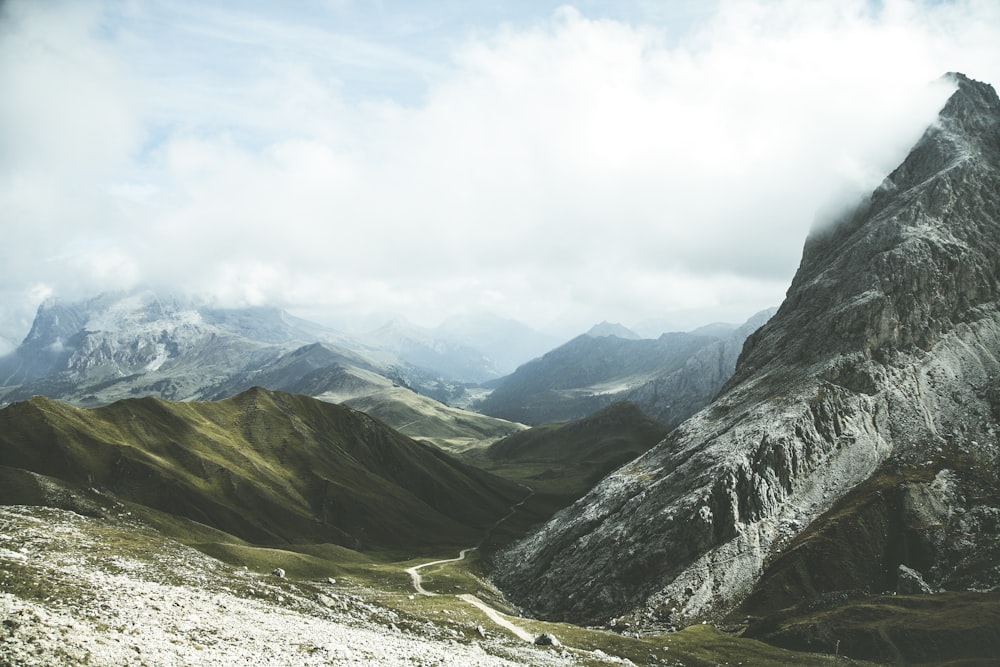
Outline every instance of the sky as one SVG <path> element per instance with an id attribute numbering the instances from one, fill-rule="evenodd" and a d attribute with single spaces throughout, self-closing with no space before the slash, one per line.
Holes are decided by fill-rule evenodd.
<path id="1" fill-rule="evenodd" d="M 574 335 L 605 319 L 654 333 L 720 321 L 738 322 L 782 300 L 810 230 L 871 191 L 905 155 L 952 91 L 939 78 L 948 70 L 1000 84 L 1000 4 L 991 0 L 802 2 L 774 0 L 557 2 L 346 0 L 205 2 L 201 0 L 0 0 L 0 354 L 25 337 L 39 303 L 50 297 L 72 300 L 139 286 L 196 294 L 222 305 L 270 304 L 342 329 L 372 327 L 393 316 L 431 327 L 452 316 L 491 312 L 557 335 Z"/>

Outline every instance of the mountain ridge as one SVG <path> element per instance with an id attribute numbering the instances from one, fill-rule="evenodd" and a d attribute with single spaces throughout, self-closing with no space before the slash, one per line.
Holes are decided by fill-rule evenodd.
<path id="1" fill-rule="evenodd" d="M 870 197 L 836 226 L 814 231 L 803 250 L 803 261 L 776 316 L 748 338 L 734 374 L 714 402 L 680 425 L 659 445 L 602 481 L 593 491 L 500 557 L 495 579 L 513 600 L 544 617 L 600 624 L 622 614 L 644 627 L 668 627 L 724 617 L 750 593 L 767 564 L 846 493 L 887 465 L 917 466 L 937 449 L 951 448 L 984 465 L 994 460 L 1000 397 L 988 388 L 1000 374 L 1000 310 L 997 306 L 1000 244 L 1000 102 L 991 86 L 951 74 L 957 89 L 906 159 Z M 970 511 L 955 500 L 978 483 L 956 474 L 954 498 L 929 485 L 922 491 L 948 507 Z M 964 549 L 989 548 L 989 530 L 966 521 Z M 942 564 L 952 558 L 944 533 L 924 534 Z M 999 563 L 986 563 L 964 581 L 989 584 Z M 982 515 L 997 511 L 982 494 Z"/>
<path id="2" fill-rule="evenodd" d="M 362 412 L 302 396 L 255 388 L 218 402 L 172 402 L 152 397 L 129 399 L 98 408 L 83 409 L 39 396 L 0 410 L 0 465 L 106 490 L 122 499 L 199 522 L 256 544 L 283 544 L 332 542 L 354 549 L 425 546 L 443 540 L 459 545 L 474 538 L 507 512 L 509 505 L 523 495 L 523 489 L 456 461 L 435 448 L 410 440 Z"/>
<path id="3" fill-rule="evenodd" d="M 718 328 L 705 328 L 715 333 L 676 332 L 663 334 L 658 339 L 641 339 L 611 335 L 583 334 L 520 367 L 514 373 L 500 381 L 492 393 L 475 405 L 479 411 L 496 417 L 533 425 L 580 419 L 620 400 L 632 401 L 651 417 L 671 428 L 708 403 L 731 375 L 745 338 L 767 320 L 774 311 L 769 309 L 758 313 L 720 337 Z"/>

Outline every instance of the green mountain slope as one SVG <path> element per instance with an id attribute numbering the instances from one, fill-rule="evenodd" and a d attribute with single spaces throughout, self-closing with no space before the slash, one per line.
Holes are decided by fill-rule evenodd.
<path id="1" fill-rule="evenodd" d="M 651 419 L 632 403 L 623 401 L 611 405 L 588 417 L 570 423 L 542 425 L 513 434 L 494 443 L 486 450 L 468 452 L 462 459 L 509 479 L 515 479 L 540 492 L 571 499 L 581 496 L 607 473 L 642 454 L 665 437 L 668 431 L 667 427 Z"/>
<path id="2" fill-rule="evenodd" d="M 471 447 L 477 448 L 524 429 L 524 425 L 448 406 L 405 387 L 389 387 L 347 400 L 343 404 L 366 413 L 380 420 L 409 437 L 431 443 L 447 451 L 460 452 Z"/>
<path id="3" fill-rule="evenodd" d="M 355 549 L 417 548 L 431 544 L 472 544 L 525 493 L 521 488 L 463 464 L 426 445 L 415 442 L 363 413 L 306 397 L 254 389 L 220 402 L 174 403 L 152 398 L 126 400 L 98 409 L 81 409 L 39 397 L 0 410 L 0 464 L 106 490 L 120 499 L 193 520 L 257 544 L 337 543 Z"/>

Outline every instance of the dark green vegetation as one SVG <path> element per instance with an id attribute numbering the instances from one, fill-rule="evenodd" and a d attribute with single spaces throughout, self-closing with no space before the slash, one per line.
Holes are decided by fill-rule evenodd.
<path id="1" fill-rule="evenodd" d="M 279 546 L 332 543 L 357 550 L 423 549 L 433 545 L 474 543 L 526 493 L 522 488 L 458 462 L 434 448 L 413 441 L 360 412 L 301 396 L 254 389 L 227 400 L 211 403 L 174 403 L 152 398 L 126 400 L 99 409 L 84 410 L 39 397 L 0 410 L 0 465 L 38 473 L 84 487 L 97 487 L 119 499 L 203 524 L 254 544 Z"/>
<path id="2" fill-rule="evenodd" d="M 792 650 L 828 652 L 848 656 L 861 656 L 874 661 L 905 665 L 944 665 L 983 666 L 996 665 L 1000 649 L 1000 593 L 951 592 L 931 595 L 894 596 L 890 595 L 855 598 L 832 596 L 826 600 L 797 606 L 751 627 L 746 634 Z"/>
<path id="3" fill-rule="evenodd" d="M 500 476 L 515 480 L 535 490 L 567 504 L 581 496 L 609 472 L 640 455 L 664 438 L 669 429 L 647 416 L 634 404 L 622 401 L 614 404 L 580 420 L 563 424 L 547 424 L 514 434 L 496 442 L 484 450 L 470 450 L 462 459 Z"/>

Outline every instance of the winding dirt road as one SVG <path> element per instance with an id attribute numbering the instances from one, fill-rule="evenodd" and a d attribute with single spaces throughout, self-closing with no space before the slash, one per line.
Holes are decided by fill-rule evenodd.
<path id="1" fill-rule="evenodd" d="M 414 587 L 417 593 L 427 596 L 436 596 L 440 594 L 425 590 L 422 584 L 422 575 L 418 572 L 421 569 L 441 564 L 461 561 L 465 559 L 468 553 L 479 548 L 477 547 L 471 547 L 461 551 L 459 556 L 455 558 L 438 560 L 417 565 L 405 570 L 410 576 Z"/>
<path id="2" fill-rule="evenodd" d="M 480 609 L 496 624 L 506 629 L 524 641 L 534 643 L 535 639 L 535 635 L 506 619 L 497 611 L 472 594 L 460 594 L 458 598 Z"/>
<path id="3" fill-rule="evenodd" d="M 515 514 L 518 509 L 535 494 L 529 488 L 529 493 L 520 501 L 512 506 L 507 514 L 492 525 L 477 545 L 462 550 L 457 557 L 449 559 L 442 559 L 416 565 L 405 570 L 410 576 L 415 590 L 418 594 L 426 596 L 438 596 L 439 594 L 425 589 L 422 584 L 423 579 L 419 571 L 425 568 L 464 560 L 469 553 L 478 549 L 498 526 Z M 482 611 L 497 625 L 509 631 L 522 640 L 531 643 L 535 642 L 535 635 L 505 618 L 501 613 L 472 594 L 462 594 L 457 596 L 461 600 L 476 607 Z"/>

